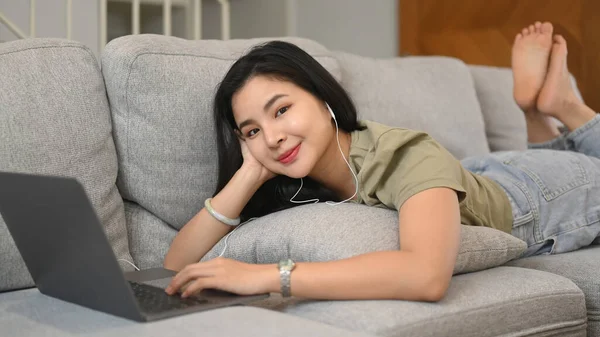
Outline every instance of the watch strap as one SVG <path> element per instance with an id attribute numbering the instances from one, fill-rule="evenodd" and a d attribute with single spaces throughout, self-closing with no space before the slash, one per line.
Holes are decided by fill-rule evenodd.
<path id="1" fill-rule="evenodd" d="M 291 271 L 287 270 L 280 270 L 281 287 L 281 291 L 282 297 L 290 297 L 291 295 L 291 281 L 290 283 L 291 275 Z"/>
<path id="2" fill-rule="evenodd" d="M 295 262 L 289 259 L 279 261 L 278 267 L 280 274 L 281 289 L 281 293 L 283 297 L 291 297 L 291 272 L 296 266 Z"/>

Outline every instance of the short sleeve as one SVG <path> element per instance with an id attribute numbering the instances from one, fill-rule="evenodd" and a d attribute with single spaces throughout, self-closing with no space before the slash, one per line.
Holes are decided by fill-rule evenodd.
<path id="1" fill-rule="evenodd" d="M 456 190 L 460 202 L 466 198 L 466 190 L 463 184 L 463 168 L 459 161 L 448 151 L 426 133 L 405 129 L 398 128 L 387 131 L 380 136 L 365 158 L 360 174 L 365 201 L 373 203 L 377 200 L 388 208 L 399 210 L 406 200 L 418 193 L 431 188 L 444 187 Z"/>

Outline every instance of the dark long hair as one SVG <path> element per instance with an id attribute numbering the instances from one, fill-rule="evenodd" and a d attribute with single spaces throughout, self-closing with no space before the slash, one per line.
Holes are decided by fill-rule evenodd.
<path id="1" fill-rule="evenodd" d="M 296 45 L 281 41 L 271 41 L 254 47 L 232 65 L 217 89 L 214 102 L 214 116 L 218 154 L 218 180 L 214 196 L 222 190 L 242 165 L 243 161 L 239 139 L 234 130 L 239 130 L 234 119 L 232 104 L 232 97 L 253 77 L 262 75 L 293 83 L 322 101 L 327 102 L 335 113 L 339 128 L 347 132 L 360 129 L 357 119 L 357 112 L 348 94 L 332 75 L 311 56 Z M 288 201 L 300 187 L 299 180 L 281 174 L 264 183 L 253 196 L 242 211 L 240 217 L 244 221 L 251 217 L 256 217 L 299 205 Z M 303 187 L 295 200 L 305 200 L 317 198 L 321 201 L 340 199 L 333 192 L 309 177 L 305 177 Z"/>

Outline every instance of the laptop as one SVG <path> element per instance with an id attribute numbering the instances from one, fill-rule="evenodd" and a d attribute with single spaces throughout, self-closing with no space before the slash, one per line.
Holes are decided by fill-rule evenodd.
<path id="1" fill-rule="evenodd" d="M 204 290 L 197 295 L 183 299 L 178 295 L 167 295 L 164 290 L 176 272 L 162 268 L 156 268 L 124 273 L 121 268 L 83 186 L 74 178 L 0 172 L 0 213 L 39 291 L 46 295 L 89 308 L 136 321 L 145 322 L 201 311 L 247 303 L 266 298 L 269 294 L 244 296 L 216 290 Z"/>

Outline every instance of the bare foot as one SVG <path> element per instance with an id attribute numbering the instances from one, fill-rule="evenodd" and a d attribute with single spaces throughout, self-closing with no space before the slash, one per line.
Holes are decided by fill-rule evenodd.
<path id="1" fill-rule="evenodd" d="M 560 120 L 571 131 L 584 124 L 595 116 L 595 112 L 585 105 L 576 95 L 572 85 L 567 65 L 567 44 L 564 38 L 557 34 L 554 38 L 554 43 L 552 48 L 551 59 L 546 80 L 539 95 L 537 103 L 537 108 L 540 112 L 554 117 Z"/>
<path id="2" fill-rule="evenodd" d="M 575 94 L 570 81 L 569 72 L 567 68 L 567 45 L 565 39 L 557 34 L 554 38 L 554 43 L 552 47 L 551 60 L 546 80 L 540 92 L 537 102 L 537 107 L 540 112 L 557 117 L 556 115 L 568 108 L 579 101 Z"/>
<path id="3" fill-rule="evenodd" d="M 514 96 L 515 100 L 521 109 L 526 113 L 536 109 L 536 101 L 545 79 L 548 66 L 548 61 L 552 45 L 552 39 L 553 25 L 547 22 L 543 23 L 537 22 L 534 25 L 524 28 L 522 32 L 516 36 L 512 50 L 512 66 L 514 82 Z"/>
<path id="4" fill-rule="evenodd" d="M 549 56 L 552 45 L 552 36 L 553 26 L 549 23 L 544 23 L 536 22 L 534 25 L 524 28 L 522 32 L 516 36 L 512 52 L 512 64 L 514 83 L 514 98 L 520 108 L 524 111 L 527 128 L 528 142 L 533 143 L 542 143 L 551 140 L 560 135 L 560 132 L 550 117 L 537 111 L 536 103 L 541 89 L 546 77 Z"/>

